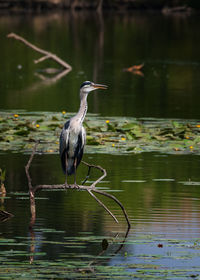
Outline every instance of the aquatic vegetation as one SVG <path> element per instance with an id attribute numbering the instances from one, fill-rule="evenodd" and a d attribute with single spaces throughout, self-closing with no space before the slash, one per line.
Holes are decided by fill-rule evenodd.
<path id="1" fill-rule="evenodd" d="M 139 153 L 147 151 L 156 151 L 166 153 L 176 153 L 180 154 L 187 153 L 192 153 L 199 154 L 200 140 L 200 125 L 197 121 L 193 120 L 150 119 L 140 119 L 120 117 L 105 118 L 96 115 L 88 114 L 84 124 L 87 130 L 87 142 L 86 153 L 110 153 L 114 154 L 131 153 Z M 45 153 L 58 153 L 58 140 L 61 128 L 66 119 L 74 114 L 63 111 L 58 113 L 48 112 L 31 112 L 21 111 L 17 112 L 9 111 L 0 111 L 0 150 L 17 152 L 30 153 L 36 140 L 40 140 L 38 151 Z"/>
<path id="2" fill-rule="evenodd" d="M 0 237 L 0 244 L 1 249 L 0 258 L 1 264 L 0 275 L 1 279 L 9 279 L 19 277 L 22 279 L 60 279 L 66 278 L 70 279 L 74 278 L 79 279 L 136 279 L 186 279 L 199 277 L 200 269 L 194 266 L 192 267 L 185 266 L 173 267 L 172 262 L 181 263 L 185 260 L 192 261 L 194 257 L 199 259 L 199 240 L 193 239 L 192 240 L 166 239 L 159 238 L 155 235 L 151 236 L 146 235 L 142 236 L 132 236 L 125 240 L 124 245 L 134 246 L 135 249 L 139 246 L 144 246 L 148 249 L 146 253 L 139 253 L 127 252 L 127 250 L 116 252 L 124 261 L 116 265 L 109 262 L 116 254 L 115 250 L 117 245 L 119 246 L 124 241 L 122 237 L 116 239 L 109 236 L 95 236 L 88 233 L 80 233 L 80 236 L 61 238 L 64 232 L 56 230 L 52 228 L 36 228 L 36 235 L 41 232 L 49 234 L 44 239 L 35 238 L 34 235 L 28 236 L 18 236 L 11 238 Z M 46 247 L 47 245 L 52 247 L 61 245 L 64 250 L 57 259 L 53 260 L 46 259 L 47 255 Z M 91 248 L 95 246 L 99 250 L 95 253 L 85 252 L 85 248 Z M 52 234 L 56 234 L 60 237 L 59 241 L 54 241 L 50 240 Z M 163 255 L 164 245 L 169 252 L 168 256 Z M 157 251 L 157 253 L 150 253 L 152 249 Z M 188 248 L 190 248 L 189 252 L 184 251 Z M 35 252 L 35 248 L 41 249 Z"/>

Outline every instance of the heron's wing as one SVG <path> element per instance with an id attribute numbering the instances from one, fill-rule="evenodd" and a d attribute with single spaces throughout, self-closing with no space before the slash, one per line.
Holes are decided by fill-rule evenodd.
<path id="1" fill-rule="evenodd" d="M 78 145 L 76 151 L 77 163 L 77 167 L 80 164 L 83 154 L 84 147 L 86 142 L 86 132 L 84 128 L 83 126 L 79 134 L 78 139 Z"/>
<path id="2" fill-rule="evenodd" d="M 69 127 L 70 121 L 67 121 L 64 126 L 61 132 L 60 137 L 60 144 L 59 149 L 61 161 L 61 163 L 64 173 L 66 173 L 66 152 L 68 151 L 68 147 L 69 149 L 67 142 L 68 144 L 69 134 Z"/>
<path id="3" fill-rule="evenodd" d="M 82 147 L 83 149 L 86 143 L 86 132 L 84 127 L 82 127 L 82 133 L 81 131 L 82 135 Z"/>

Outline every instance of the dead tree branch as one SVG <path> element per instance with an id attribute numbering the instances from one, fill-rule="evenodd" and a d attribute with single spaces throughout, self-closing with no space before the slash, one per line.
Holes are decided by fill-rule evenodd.
<path id="1" fill-rule="evenodd" d="M 85 162 L 82 162 L 90 168 L 88 169 L 95 168 L 103 172 L 103 175 L 101 176 L 94 182 L 90 186 L 78 185 L 78 186 L 73 184 L 69 185 L 64 184 L 50 185 L 37 185 L 33 188 L 31 181 L 31 177 L 29 173 L 29 170 L 34 156 L 36 151 L 37 146 L 40 142 L 36 142 L 31 155 L 26 166 L 25 167 L 26 174 L 28 181 L 29 190 L 30 202 L 31 220 L 30 225 L 30 229 L 34 225 L 36 217 L 35 192 L 39 190 L 52 189 L 76 189 L 88 191 L 89 194 L 107 211 L 115 221 L 116 222 L 118 223 L 118 221 L 114 214 L 110 211 L 100 199 L 95 196 L 93 192 L 95 192 L 102 195 L 107 197 L 113 200 L 119 205 L 122 210 L 125 217 L 128 225 L 128 229 L 131 227 L 129 219 L 125 209 L 121 202 L 114 196 L 105 192 L 96 189 L 96 184 L 100 182 L 106 175 L 107 174 L 105 169 L 100 166 L 92 165 L 89 164 Z M 87 175 L 86 179 L 89 176 Z"/>
<path id="2" fill-rule="evenodd" d="M 35 194 L 34 189 L 32 185 L 31 178 L 29 172 L 30 166 L 31 164 L 36 151 L 37 146 L 39 143 L 39 141 L 37 141 L 33 149 L 32 153 L 26 166 L 25 165 L 25 170 L 28 181 L 29 190 L 30 206 L 31 215 L 30 228 L 35 224 L 36 215 L 35 198 Z"/>
<path id="3" fill-rule="evenodd" d="M 6 36 L 9 38 L 13 38 L 19 41 L 20 41 L 37 52 L 42 54 L 45 56 L 43 56 L 37 60 L 33 61 L 36 63 L 38 63 L 45 60 L 50 58 L 55 61 L 59 64 L 70 71 L 72 70 L 72 68 L 71 66 L 56 55 L 52 53 L 42 49 L 27 41 L 27 40 L 20 36 L 14 33 L 11 33 Z"/>
<path id="4" fill-rule="evenodd" d="M 89 169 L 94 168 L 101 170 L 103 173 L 103 175 L 96 180 L 91 186 L 91 187 L 95 187 L 95 185 L 96 185 L 101 181 L 107 176 L 106 170 L 101 167 L 102 166 L 98 166 L 90 164 L 89 164 L 83 161 L 80 161 L 87 166 L 88 166 Z M 87 176 L 89 176 L 89 171 L 88 174 Z"/>
<path id="5" fill-rule="evenodd" d="M 112 213 L 102 202 L 102 201 L 97 198 L 92 192 L 92 190 L 88 190 L 87 188 L 88 193 L 103 207 L 112 217 L 115 221 L 115 222 L 119 223 L 117 219 Z"/>
<path id="6" fill-rule="evenodd" d="M 127 222 L 128 226 L 129 229 L 131 226 L 128 216 L 124 207 L 122 203 L 114 196 L 105 192 L 95 189 L 93 189 L 93 191 L 100 194 L 108 197 L 112 199 L 119 205 L 123 212 Z"/>

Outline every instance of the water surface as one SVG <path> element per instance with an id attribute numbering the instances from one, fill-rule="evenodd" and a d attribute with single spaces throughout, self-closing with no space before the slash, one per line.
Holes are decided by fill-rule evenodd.
<path id="1" fill-rule="evenodd" d="M 109 188 L 112 192 L 125 206 L 132 225 L 131 230 L 125 240 L 127 225 L 121 211 L 115 203 L 105 198 L 103 200 L 113 213 L 115 213 L 120 222 L 116 224 L 108 214 L 86 193 L 82 191 L 46 191 L 38 192 L 37 209 L 37 218 L 33 231 L 29 230 L 30 213 L 27 192 L 27 185 L 24 168 L 29 156 L 17 154 L 0 155 L 1 162 L 7 171 L 6 185 L 8 198 L 1 202 L 1 208 L 14 214 L 14 217 L 0 224 L 0 239 L 2 262 L 3 266 L 1 272 L 4 280 L 6 267 L 9 267 L 10 276 L 15 274 L 19 265 L 14 267 L 15 262 L 22 261 L 21 268 L 27 277 L 31 271 L 35 273 L 35 265 L 39 267 L 38 277 L 48 277 L 54 273 L 66 277 L 66 270 L 72 275 L 77 272 L 77 277 L 83 274 L 78 269 L 88 270 L 88 266 L 97 273 L 97 277 L 108 277 L 117 275 L 123 279 L 130 279 L 134 275 L 142 279 L 150 275 L 157 278 L 169 276 L 172 280 L 181 275 L 181 280 L 200 271 L 199 237 L 200 231 L 199 226 L 200 222 L 199 217 L 200 208 L 199 199 L 199 156 L 193 156 L 163 155 L 154 153 L 145 153 L 131 156 L 91 155 L 85 156 L 85 160 L 94 162 L 103 166 L 107 169 L 108 175 L 103 183 L 98 186 L 102 188 Z M 59 158 L 55 155 L 36 155 L 31 170 L 33 184 L 46 183 L 50 184 L 63 182 L 64 178 L 60 168 Z M 106 251 L 102 252 L 102 239 L 107 239 L 109 245 Z M 80 166 L 79 173 L 79 178 L 83 177 L 86 170 Z M 50 261 L 53 269 L 44 270 Z M 93 173 L 91 181 L 99 174 Z M 124 245 L 119 251 L 119 248 L 124 240 Z M 28 266 L 31 257 L 32 266 Z M 92 271 L 89 277 L 94 277 Z"/>
<path id="2" fill-rule="evenodd" d="M 65 13 L 20 16 L 16 15 L 2 15 L 0 21 L 1 44 L 0 49 L 1 68 L 0 77 L 0 107 L 4 109 L 21 109 L 45 111 L 59 111 L 64 110 L 72 112 L 77 111 L 79 104 L 79 86 L 85 80 L 91 80 L 107 84 L 110 89 L 106 92 L 92 93 L 89 99 L 89 111 L 107 116 L 161 117 L 178 118 L 199 118 L 199 96 L 200 84 L 199 80 L 200 68 L 200 56 L 199 52 L 200 46 L 199 32 L 200 26 L 198 15 L 187 16 L 183 15 L 165 16 L 159 13 L 137 13 L 120 15 L 110 13 L 100 16 L 94 13 L 85 13 L 77 12 L 73 14 Z M 40 47 L 55 53 L 70 64 L 74 68 L 69 74 L 55 83 L 46 83 L 39 78 L 37 74 L 43 74 L 42 70 L 46 68 L 58 67 L 54 62 L 46 61 L 35 66 L 33 61 L 41 56 L 14 39 L 7 39 L 6 35 L 11 32 L 15 32 Z M 144 67 L 140 75 L 124 72 L 123 68 L 144 63 Z"/>

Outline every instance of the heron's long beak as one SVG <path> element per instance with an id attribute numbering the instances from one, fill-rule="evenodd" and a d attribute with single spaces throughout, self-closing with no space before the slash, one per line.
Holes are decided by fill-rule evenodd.
<path id="1" fill-rule="evenodd" d="M 95 84 L 95 82 L 92 86 L 97 89 L 107 89 L 108 87 L 108 86 L 100 84 Z"/>

